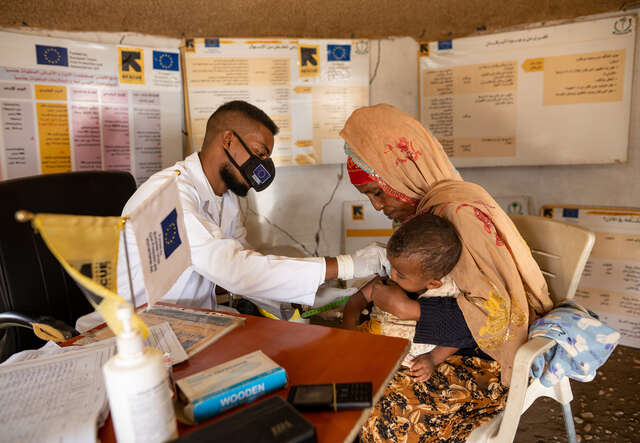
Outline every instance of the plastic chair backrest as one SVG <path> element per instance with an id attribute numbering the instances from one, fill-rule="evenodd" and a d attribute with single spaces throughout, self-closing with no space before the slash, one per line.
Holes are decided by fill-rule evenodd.
<path id="1" fill-rule="evenodd" d="M 566 222 L 543 217 L 511 214 L 510 217 L 531 250 L 533 256 L 543 273 L 548 284 L 550 294 L 555 306 L 565 300 L 569 300 L 573 298 L 584 268 L 595 241 L 594 233 L 582 227 Z"/>
<path id="2" fill-rule="evenodd" d="M 34 212 L 103 216 L 119 216 L 125 204 L 136 189 L 135 181 L 130 173 L 111 171 L 88 171 L 27 177 L 0 182 L 0 303 L 0 312 L 13 311 L 33 316 L 48 315 L 73 326 L 77 318 L 93 310 L 83 294 L 46 247 L 40 236 L 35 234 L 30 224 L 17 222 L 14 217 L 16 211 L 22 209 Z M 1 332 L 0 361 L 17 351 L 41 346 L 43 342 L 35 337 L 30 330 L 19 328 L 9 328 Z"/>

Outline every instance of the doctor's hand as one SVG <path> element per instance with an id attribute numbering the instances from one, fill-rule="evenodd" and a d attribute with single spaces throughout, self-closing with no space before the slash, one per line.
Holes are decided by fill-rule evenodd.
<path id="1" fill-rule="evenodd" d="M 389 267 L 389 263 L 386 256 L 386 247 L 380 243 L 373 243 L 355 252 L 352 256 L 354 264 L 354 278 L 361 278 L 377 274 L 386 277 L 387 273 L 385 266 Z"/>
<path id="2" fill-rule="evenodd" d="M 375 274 L 386 276 L 387 272 L 385 266 L 389 269 L 389 263 L 386 256 L 386 250 L 385 246 L 379 243 L 373 243 L 361 249 L 350 255 L 340 255 L 336 257 L 338 264 L 338 278 L 345 280 L 349 280 L 355 278 L 361 278 L 371 276 Z"/>

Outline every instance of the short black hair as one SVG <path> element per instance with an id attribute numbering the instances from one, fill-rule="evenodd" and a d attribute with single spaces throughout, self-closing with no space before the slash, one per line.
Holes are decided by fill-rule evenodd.
<path id="1" fill-rule="evenodd" d="M 231 112 L 240 113 L 249 119 L 259 123 L 266 127 L 274 136 L 278 134 L 279 130 L 278 126 L 275 123 L 266 113 L 259 108 L 245 101 L 239 100 L 236 100 L 225 103 L 217 108 L 215 112 L 209 117 L 207 124 L 207 132 L 209 132 L 210 126 L 212 129 L 216 127 L 215 121 L 224 114 Z"/>
<path id="2" fill-rule="evenodd" d="M 424 277 L 431 279 L 440 279 L 450 273 L 459 260 L 462 247 L 455 227 L 446 219 L 429 213 L 422 213 L 410 219 L 394 232 L 387 245 L 387 254 L 394 257 L 416 257 L 420 262 Z"/>

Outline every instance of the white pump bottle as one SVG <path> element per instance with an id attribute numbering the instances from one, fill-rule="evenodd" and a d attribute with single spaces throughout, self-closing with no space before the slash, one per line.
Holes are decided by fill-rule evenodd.
<path id="1" fill-rule="evenodd" d="M 123 332 L 117 336 L 117 353 L 103 366 L 103 370 L 112 418 L 118 443 L 163 442 L 177 438 L 177 426 L 168 379 L 168 371 L 161 352 L 153 347 L 144 347 L 141 335 L 131 327 L 132 306 L 127 302 L 117 309 L 117 315 L 123 326 Z"/>

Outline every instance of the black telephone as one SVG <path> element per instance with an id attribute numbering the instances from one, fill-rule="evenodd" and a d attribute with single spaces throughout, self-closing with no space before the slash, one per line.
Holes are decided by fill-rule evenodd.
<path id="1" fill-rule="evenodd" d="M 301 411 L 323 411 L 330 410 L 337 411 L 349 409 L 362 409 L 372 406 L 372 382 L 360 382 L 358 383 L 342 383 L 292 386 L 287 400 L 297 409 Z"/>

